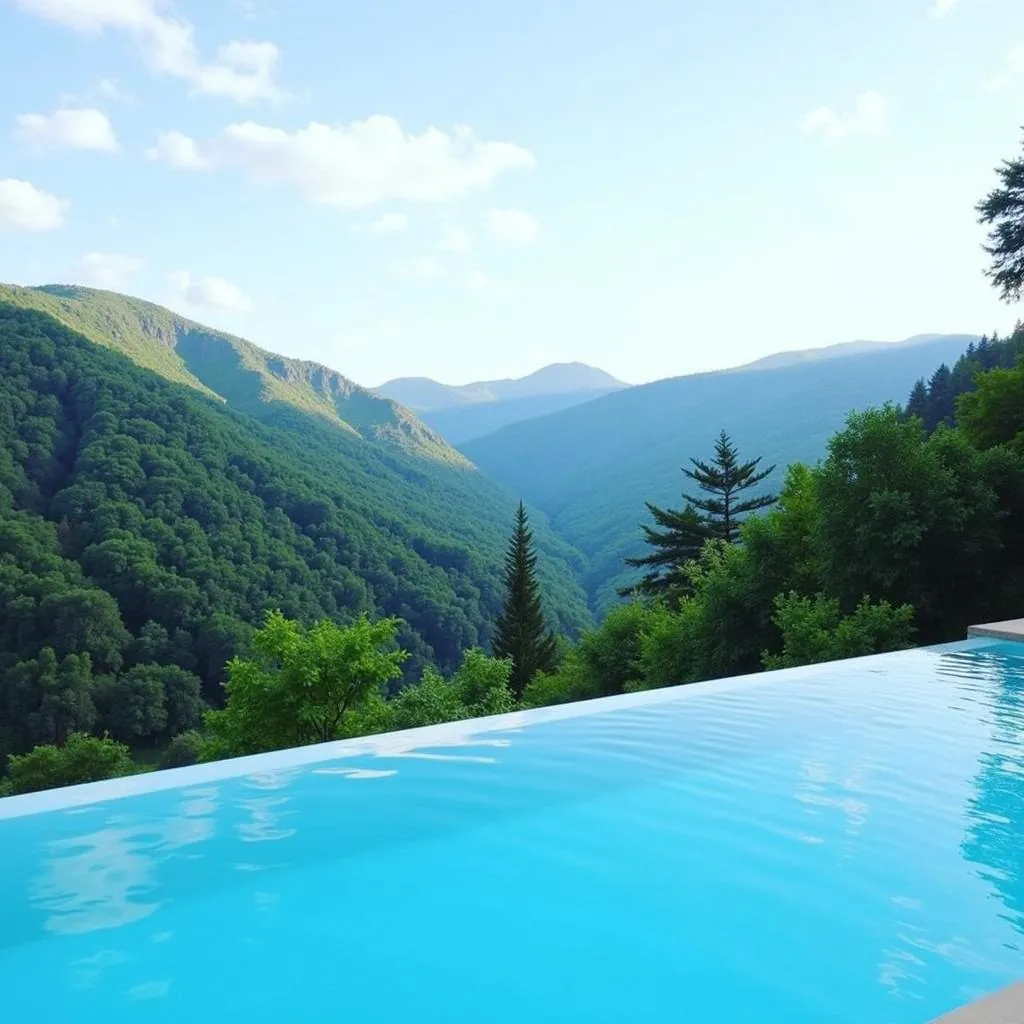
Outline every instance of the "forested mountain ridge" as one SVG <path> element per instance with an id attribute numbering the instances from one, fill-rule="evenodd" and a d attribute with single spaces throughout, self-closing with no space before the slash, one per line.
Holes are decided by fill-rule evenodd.
<path id="1" fill-rule="evenodd" d="M 61 284 L 29 288 L 0 284 L 0 301 L 46 313 L 98 344 L 116 350 L 140 366 L 227 402 L 232 407 L 269 423 L 289 408 L 317 416 L 374 444 L 392 448 L 427 459 L 465 465 L 465 458 L 406 408 L 352 382 L 338 372 L 317 363 L 293 359 L 270 353 L 243 339 L 210 328 L 154 304 L 117 293 Z"/>
<path id="2" fill-rule="evenodd" d="M 585 584 L 592 603 L 602 611 L 616 602 L 616 591 L 638 576 L 624 568 L 624 559 L 643 553 L 641 524 L 648 521 L 644 501 L 674 508 L 684 483 L 680 469 L 691 455 L 706 455 L 720 429 L 727 429 L 743 451 L 755 451 L 781 470 L 792 461 L 815 462 L 824 455 L 828 437 L 843 426 L 848 412 L 890 401 L 903 402 L 915 379 L 960 356 L 970 339 L 957 334 L 824 359 L 803 360 L 774 368 L 744 368 L 669 379 L 626 389 L 564 411 L 512 425 L 460 446 L 467 456 L 487 473 L 547 513 L 558 533 L 584 553 L 591 562 Z"/>
<path id="3" fill-rule="evenodd" d="M 226 659 L 244 648 L 253 626 L 273 607 L 306 623 L 325 616 L 345 623 L 362 612 L 402 618 L 399 641 L 410 653 L 410 675 L 429 663 L 451 669 L 469 646 L 485 644 L 501 602 L 501 557 L 515 505 L 510 497 L 477 472 L 376 448 L 320 419 L 289 410 L 271 427 L 155 374 L 69 330 L 48 315 L 0 302 L 0 676 L 0 745 L 15 750 L 60 736 L 59 721 L 72 713 L 81 679 L 100 672 L 115 689 L 127 673 L 172 670 L 199 677 L 208 700 L 216 702 Z M 555 628 L 574 633 L 591 620 L 573 575 L 575 554 L 538 522 L 549 610 Z M 45 707 L 25 706 L 26 694 L 41 692 L 36 677 L 53 679 Z"/>

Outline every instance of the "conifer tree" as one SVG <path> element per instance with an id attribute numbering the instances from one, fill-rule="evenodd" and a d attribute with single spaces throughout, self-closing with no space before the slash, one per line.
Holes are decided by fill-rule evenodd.
<path id="1" fill-rule="evenodd" d="M 685 565 L 697 558 L 709 534 L 705 523 L 694 508 L 688 505 L 681 510 L 663 509 L 650 503 L 645 504 L 660 531 L 644 524 L 643 529 L 646 542 L 653 550 L 645 556 L 625 559 L 628 566 L 649 569 L 639 584 L 619 589 L 620 596 L 628 596 L 635 593 L 656 597 L 684 593 L 687 588 Z"/>
<path id="2" fill-rule="evenodd" d="M 536 556 L 524 504 L 520 501 L 517 511 L 515 527 L 509 543 L 504 565 L 505 603 L 496 623 L 491 652 L 497 658 L 511 658 L 513 666 L 509 684 L 517 699 L 521 697 L 526 686 L 537 673 L 554 669 L 557 656 L 556 638 L 546 629 L 541 603 L 540 587 L 536 575 Z"/>
<path id="3" fill-rule="evenodd" d="M 724 429 L 715 443 L 715 454 L 710 463 L 691 458 L 693 469 L 683 469 L 684 474 L 698 485 L 705 496 L 683 496 L 702 517 L 710 537 L 729 543 L 735 542 L 744 517 L 751 512 L 770 507 L 778 498 L 773 494 L 764 494 L 743 499 L 742 494 L 766 479 L 775 469 L 774 465 L 758 471 L 761 457 L 744 463 L 740 461 L 738 451 Z"/>

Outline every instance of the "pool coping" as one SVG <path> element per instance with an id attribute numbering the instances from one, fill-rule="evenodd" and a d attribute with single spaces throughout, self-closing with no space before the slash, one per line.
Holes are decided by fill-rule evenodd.
<path id="1" fill-rule="evenodd" d="M 822 663 L 642 691 L 400 731 L 297 747 L 183 767 L 144 772 L 136 775 L 0 798 L 0 821 L 135 796 L 263 774 L 330 761 L 369 757 L 399 756 L 422 748 L 472 745 L 477 738 L 496 732 L 516 731 L 524 727 L 610 711 L 630 709 L 769 684 L 783 673 L 795 680 L 819 674 L 825 667 L 858 663 L 868 665 L 880 659 L 911 658 L 985 646 L 1000 638 L 977 636 L 962 641 Z"/>
<path id="2" fill-rule="evenodd" d="M 968 638 L 984 638 L 1019 641 L 1024 641 L 1024 618 L 1019 618 L 974 625 L 968 627 Z"/>
<path id="3" fill-rule="evenodd" d="M 1024 1024 L 1024 982 L 1019 982 L 984 998 L 953 1011 L 933 1020 L 930 1024 Z"/>

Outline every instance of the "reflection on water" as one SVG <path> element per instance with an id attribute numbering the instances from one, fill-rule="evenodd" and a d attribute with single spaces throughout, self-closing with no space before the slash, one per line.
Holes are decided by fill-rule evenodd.
<path id="1" fill-rule="evenodd" d="M 107 827 L 78 837 L 53 841 L 48 845 L 46 861 L 30 895 L 34 905 L 45 913 L 45 929 L 54 933 L 77 934 L 118 927 L 149 917 L 159 906 L 157 870 L 160 862 L 175 851 L 206 841 L 214 835 L 214 817 L 218 807 L 216 787 L 183 792 L 176 816 L 132 824 L 118 824 L 115 815 Z"/>
<path id="2" fill-rule="evenodd" d="M 1024 935 L 1024 660 L 994 655 L 984 659 L 976 658 L 974 672 L 986 671 L 994 681 L 989 711 L 992 725 L 992 739 L 980 760 L 980 769 L 974 781 L 974 791 L 967 808 L 970 821 L 962 847 L 963 856 L 978 865 L 978 872 L 998 893 L 1008 912 L 1007 917 L 1018 931 Z"/>

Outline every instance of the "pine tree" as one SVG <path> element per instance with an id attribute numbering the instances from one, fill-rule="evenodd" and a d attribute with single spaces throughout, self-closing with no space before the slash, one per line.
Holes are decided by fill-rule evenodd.
<path id="1" fill-rule="evenodd" d="M 930 414 L 930 407 L 928 391 L 923 379 L 919 379 L 912 388 L 905 412 L 907 417 L 918 417 L 922 422 L 926 422 Z"/>
<path id="2" fill-rule="evenodd" d="M 736 542 L 743 519 L 748 513 L 769 507 L 777 501 L 775 494 L 763 494 L 756 497 L 741 499 L 741 494 L 765 480 L 775 469 L 774 465 L 759 471 L 760 457 L 748 462 L 741 462 L 736 447 L 723 429 L 715 445 L 715 454 L 710 463 L 691 458 L 693 469 L 683 469 L 684 474 L 695 482 L 708 497 L 683 495 L 687 501 L 702 517 L 710 537 L 729 543 Z"/>
<path id="3" fill-rule="evenodd" d="M 685 565 L 696 559 L 709 535 L 706 524 L 694 508 L 688 505 L 681 510 L 663 509 L 647 502 L 647 508 L 660 530 L 647 526 L 643 527 L 646 542 L 653 550 L 646 556 L 626 559 L 627 566 L 649 569 L 638 585 L 619 589 L 620 596 L 628 596 L 636 592 L 650 596 L 666 596 L 683 593 L 687 588 Z"/>
<path id="4" fill-rule="evenodd" d="M 516 522 L 505 559 L 504 576 L 506 591 L 505 603 L 496 623 L 491 653 L 498 658 L 511 658 L 513 666 L 509 684 L 517 698 L 521 697 L 526 686 L 538 672 L 554 670 L 557 654 L 556 639 L 546 628 L 542 609 L 539 584 L 536 577 L 536 555 L 533 550 L 533 541 L 524 505 L 520 500 L 516 515 Z"/>

